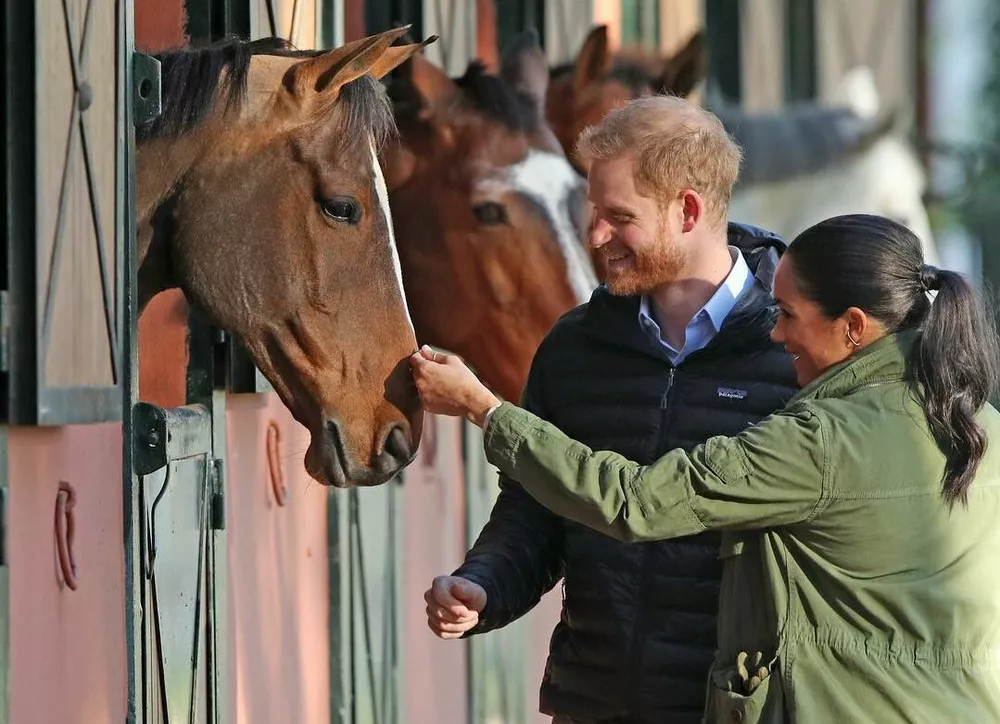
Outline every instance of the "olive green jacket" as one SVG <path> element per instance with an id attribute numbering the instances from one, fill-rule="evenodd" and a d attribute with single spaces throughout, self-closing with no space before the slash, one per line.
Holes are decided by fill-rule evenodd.
<path id="1" fill-rule="evenodd" d="M 716 437 L 688 453 L 676 449 L 646 468 L 609 452 L 596 452 L 566 437 L 551 425 L 508 403 L 494 412 L 485 434 L 488 459 L 554 512 L 622 540 L 666 539 L 713 529 L 723 530 L 722 556 L 726 561 L 720 604 L 718 655 L 706 690 L 707 722 L 871 722 L 1000 723 L 1000 446 L 1000 416 L 988 405 L 978 417 L 991 441 L 964 506 L 946 504 L 941 495 L 944 460 L 904 371 L 913 333 L 884 337 L 802 389 L 786 408 L 733 438 Z"/>

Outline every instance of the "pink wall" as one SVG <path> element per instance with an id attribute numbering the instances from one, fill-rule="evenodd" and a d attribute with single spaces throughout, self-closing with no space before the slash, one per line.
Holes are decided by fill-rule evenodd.
<path id="1" fill-rule="evenodd" d="M 8 428 L 9 544 L 10 593 L 11 724 L 85 724 L 123 721 L 125 716 L 125 620 L 121 425 L 104 424 L 50 429 Z M 55 506 L 60 479 L 71 483 L 76 493 L 74 553 L 77 570 L 77 590 L 64 587 L 59 576 L 55 540 Z"/>
<path id="2" fill-rule="evenodd" d="M 403 722 L 466 722 L 467 702 L 467 645 L 463 642 L 443 641 L 433 636 L 427 626 L 423 594 L 435 576 L 450 573 L 460 564 L 465 552 L 465 506 L 462 452 L 462 427 L 457 419 L 426 416 L 424 437 L 418 458 L 406 470 L 403 496 L 404 518 L 404 551 L 402 604 L 404 635 L 403 686 L 401 710 Z"/>
<path id="3" fill-rule="evenodd" d="M 229 396 L 227 407 L 226 519 L 228 543 L 229 720 L 243 724 L 271 724 L 275 722 L 295 722 L 299 724 L 327 724 L 329 720 L 329 612 L 327 536 L 327 491 L 305 474 L 302 459 L 309 439 L 305 430 L 295 422 L 274 394 Z M 267 425 L 272 419 L 280 425 L 282 443 L 280 455 L 287 491 L 283 508 L 276 504 L 269 477 L 266 450 Z"/>

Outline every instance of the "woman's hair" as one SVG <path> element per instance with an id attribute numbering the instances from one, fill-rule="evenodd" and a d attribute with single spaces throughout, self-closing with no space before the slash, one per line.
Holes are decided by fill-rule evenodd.
<path id="1" fill-rule="evenodd" d="M 943 494 L 948 503 L 967 502 L 967 492 L 989 442 L 975 417 L 996 388 L 1000 347 L 990 308 L 959 273 L 925 265 L 919 239 L 905 226 L 880 216 L 857 214 L 829 218 L 800 233 L 787 251 L 800 291 L 832 319 L 854 306 L 879 321 L 890 333 L 910 327 L 920 331 L 909 364 L 918 386 L 928 423 L 947 460 L 943 482 Z M 930 291 L 937 291 L 933 304 L 928 297 Z"/>

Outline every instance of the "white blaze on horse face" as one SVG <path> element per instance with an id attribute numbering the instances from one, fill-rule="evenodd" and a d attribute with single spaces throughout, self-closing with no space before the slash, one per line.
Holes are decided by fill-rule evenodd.
<path id="1" fill-rule="evenodd" d="M 580 303 L 587 302 L 598 283 L 591 262 L 572 219 L 572 214 L 576 212 L 570 205 L 576 202 L 574 191 L 582 188 L 585 183 L 562 155 L 531 149 L 523 161 L 509 168 L 509 182 L 514 190 L 530 198 L 544 209 L 554 230 L 565 260 L 569 285 Z"/>
<path id="2" fill-rule="evenodd" d="M 369 142 L 373 171 L 375 178 L 376 189 L 379 205 L 385 217 L 388 232 L 390 251 L 401 299 L 408 322 L 412 331 L 413 326 L 408 307 L 402 277 L 401 266 L 394 235 L 393 221 L 389 204 L 387 188 L 383 173 L 373 143 Z"/>

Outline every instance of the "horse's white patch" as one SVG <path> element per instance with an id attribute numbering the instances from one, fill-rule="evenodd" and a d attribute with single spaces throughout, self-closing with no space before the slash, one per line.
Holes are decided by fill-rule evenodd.
<path id="1" fill-rule="evenodd" d="M 374 145 L 370 142 L 370 147 L 373 171 L 375 178 L 376 190 L 380 208 L 384 214 L 388 231 L 390 251 L 393 265 L 404 310 L 409 324 L 413 328 L 403 284 L 401 266 L 395 240 L 392 214 L 389 204 L 387 188 L 384 177 Z"/>
<path id="2" fill-rule="evenodd" d="M 571 218 L 573 211 L 569 206 L 573 199 L 572 192 L 585 183 L 562 155 L 531 149 L 523 161 L 510 167 L 508 182 L 514 190 L 529 197 L 544 209 L 553 227 L 566 263 L 568 281 L 579 302 L 588 301 L 597 283 L 593 267 Z"/>
<path id="3" fill-rule="evenodd" d="M 925 263 L 937 265 L 939 257 L 923 198 L 926 182 L 925 174 L 912 147 L 904 140 L 890 135 L 878 140 L 862 153 L 853 155 L 813 174 L 799 176 L 777 182 L 739 187 L 734 193 L 730 207 L 730 218 L 771 230 L 789 241 L 808 227 L 830 217 L 850 213 L 868 213 L 888 217 L 906 225 L 921 239 Z"/>

